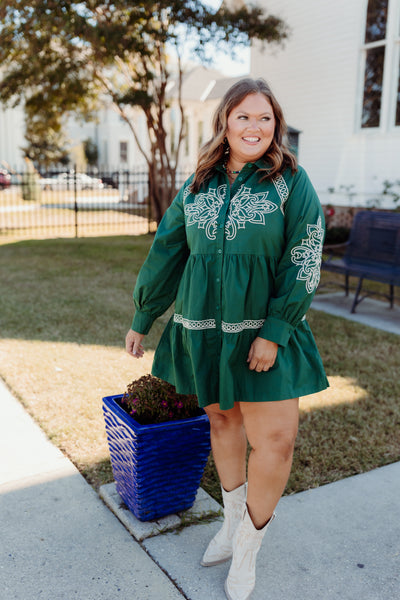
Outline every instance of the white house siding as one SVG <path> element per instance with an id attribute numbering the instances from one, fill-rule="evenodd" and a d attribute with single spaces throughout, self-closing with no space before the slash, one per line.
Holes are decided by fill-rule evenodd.
<path id="1" fill-rule="evenodd" d="M 187 139 L 184 139 L 182 142 L 179 160 L 179 169 L 186 172 L 192 171 L 197 163 L 198 153 L 201 146 L 211 138 L 211 128 L 212 116 L 215 102 L 206 101 L 186 100 L 184 102 L 185 116 L 188 127 L 186 134 Z M 202 140 L 199 139 L 199 131 L 202 130 Z"/>
<path id="2" fill-rule="evenodd" d="M 257 44 L 252 49 L 251 75 L 264 77 L 270 84 L 283 108 L 287 122 L 301 131 L 299 149 L 300 162 L 306 168 L 323 202 L 348 203 L 347 194 L 327 194 L 328 187 L 339 191 L 340 186 L 350 187 L 356 194 L 352 204 L 365 205 L 382 190 L 382 183 L 385 179 L 394 180 L 400 178 L 400 127 L 393 127 L 387 118 L 382 120 L 381 129 L 360 129 L 360 119 L 363 89 L 363 61 L 362 46 L 364 41 L 367 0 L 302 0 L 259 0 L 259 4 L 285 20 L 292 30 L 291 36 L 283 48 L 266 47 L 264 53 Z M 391 0 L 392 24 L 397 10 L 397 26 L 399 26 L 399 0 Z M 389 58 L 394 63 L 395 56 Z M 397 72 L 393 66 L 393 75 Z"/>
<path id="3" fill-rule="evenodd" d="M 68 134 L 72 148 L 89 138 L 96 143 L 99 154 L 98 164 L 102 170 L 135 169 L 145 168 L 145 159 L 138 148 L 131 130 L 128 125 L 110 105 L 106 105 L 98 113 L 97 120 L 86 123 L 80 122 L 72 118 L 68 125 Z M 147 130 L 142 115 L 132 110 L 132 118 L 137 128 L 138 136 L 147 151 L 148 146 L 147 137 Z M 127 161 L 122 163 L 120 153 L 120 142 L 127 142 Z"/>
<path id="4" fill-rule="evenodd" d="M 14 169 L 19 170 L 24 166 L 23 157 L 23 153 L 21 149 L 26 143 L 24 136 L 25 126 L 23 109 L 19 107 L 7 109 L 0 103 L 0 167 L 8 165 Z"/>
<path id="5" fill-rule="evenodd" d="M 199 123 L 202 123 L 202 143 L 206 142 L 211 137 L 211 126 L 213 110 L 215 103 L 209 100 L 209 96 L 218 80 L 224 76 L 218 71 L 198 65 L 188 69 L 184 76 L 182 90 L 182 99 L 187 127 L 186 132 L 187 139 L 182 140 L 178 162 L 180 170 L 185 172 L 192 171 L 197 162 L 199 147 Z M 175 81 L 175 86 L 171 86 L 170 91 L 171 110 L 167 111 L 170 124 L 173 113 L 175 139 L 177 137 L 180 125 L 180 112 L 177 100 L 177 86 Z M 171 135 L 171 128 L 169 134 Z"/>

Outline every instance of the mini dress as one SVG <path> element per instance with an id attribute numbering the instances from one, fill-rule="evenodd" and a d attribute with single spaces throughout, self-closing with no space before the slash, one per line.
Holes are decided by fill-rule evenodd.
<path id="1" fill-rule="evenodd" d="M 295 173 L 288 169 L 271 179 L 260 181 L 267 164 L 262 160 L 245 165 L 231 187 L 222 165 L 216 167 L 214 175 L 197 194 L 190 190 L 193 174 L 184 184 L 163 217 L 148 256 L 139 273 L 134 291 L 135 313 L 131 329 L 147 334 L 155 320 L 174 302 L 174 313 L 163 332 L 155 353 L 152 374 L 173 384 L 179 393 L 196 394 L 201 407 L 216 403 L 224 410 L 232 408 L 237 401 L 277 401 L 303 396 L 323 390 L 329 385 L 314 338 L 306 318 L 306 314 L 319 283 L 321 258 L 324 235 L 324 217 L 318 197 L 304 169 L 300 166 Z M 278 351 L 275 363 L 269 371 L 260 373 L 249 369 L 247 358 L 251 344 L 257 336 L 278 343 Z"/>

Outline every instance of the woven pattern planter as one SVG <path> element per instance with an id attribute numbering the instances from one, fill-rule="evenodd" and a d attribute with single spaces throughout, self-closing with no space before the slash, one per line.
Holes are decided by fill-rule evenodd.
<path id="1" fill-rule="evenodd" d="M 140 521 L 152 520 L 187 509 L 193 505 L 210 450 L 209 420 L 203 410 L 199 409 L 199 416 L 187 419 L 152 425 L 140 425 L 119 405 L 122 395 L 103 397 L 103 410 L 113 472 L 117 490 L 127 506 Z"/>

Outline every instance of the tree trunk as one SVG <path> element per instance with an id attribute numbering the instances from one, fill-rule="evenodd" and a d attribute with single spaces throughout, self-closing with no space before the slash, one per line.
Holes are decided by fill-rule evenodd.
<path id="1" fill-rule="evenodd" d="M 176 167 L 163 167 L 154 162 L 149 164 L 149 196 L 152 218 L 159 224 L 165 212 L 170 205 L 177 192 L 176 185 Z"/>

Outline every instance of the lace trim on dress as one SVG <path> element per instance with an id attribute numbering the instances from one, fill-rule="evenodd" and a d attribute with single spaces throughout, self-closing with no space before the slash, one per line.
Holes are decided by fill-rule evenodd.
<path id="1" fill-rule="evenodd" d="M 192 320 L 185 318 L 180 314 L 175 313 L 172 320 L 176 323 L 180 323 L 184 327 L 188 329 L 195 330 L 216 329 L 216 323 L 215 319 L 196 320 Z"/>
<path id="2" fill-rule="evenodd" d="M 191 330 L 197 330 L 216 329 L 216 323 L 215 319 L 195 320 L 184 318 L 181 314 L 175 313 L 173 317 L 173 321 L 180 324 L 184 327 Z M 222 321 L 221 328 L 224 333 L 239 333 L 248 329 L 257 329 L 261 328 L 265 320 L 266 319 L 261 319 L 257 320 L 246 320 L 239 322 L 230 323 Z"/>
<path id="3" fill-rule="evenodd" d="M 241 322 L 233 323 L 229 323 L 222 321 L 222 331 L 226 333 L 238 333 L 243 331 L 247 329 L 257 329 L 261 328 L 265 320 L 266 319 L 260 319 L 258 320 L 245 320 Z"/>

